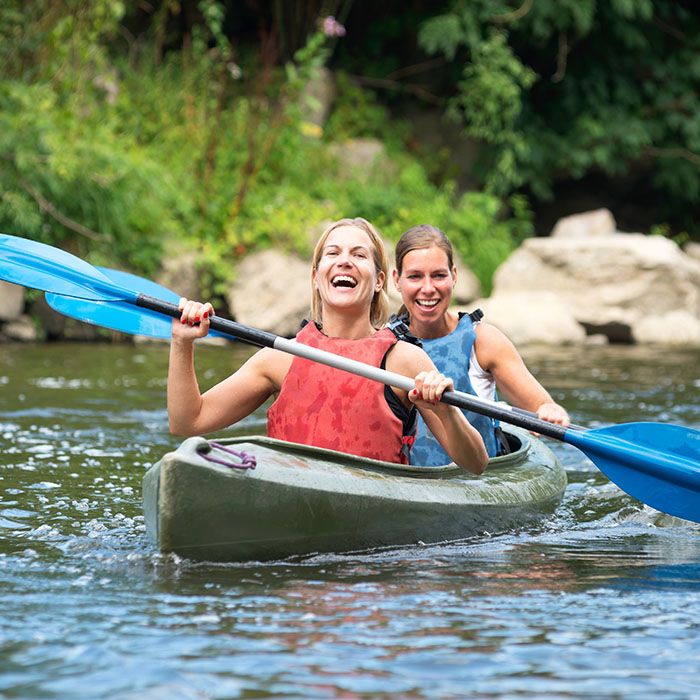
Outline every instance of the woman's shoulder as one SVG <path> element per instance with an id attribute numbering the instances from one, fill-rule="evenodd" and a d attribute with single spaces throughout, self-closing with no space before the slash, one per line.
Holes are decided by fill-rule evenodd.
<path id="1" fill-rule="evenodd" d="M 426 352 L 419 346 L 403 340 L 398 340 L 392 347 L 387 355 L 387 369 L 412 376 L 418 372 L 424 370 L 431 369 L 433 364 Z"/>
<path id="2" fill-rule="evenodd" d="M 249 369 L 269 379 L 275 386 L 280 387 L 292 364 L 294 357 L 293 355 L 271 348 L 262 348 L 252 356 L 246 363 Z"/>
<path id="3" fill-rule="evenodd" d="M 490 324 L 481 322 L 476 329 L 476 338 L 474 348 L 479 365 L 486 371 L 492 371 L 498 364 L 511 358 L 519 354 L 514 345 L 506 335 L 496 327 Z"/>
<path id="4" fill-rule="evenodd" d="M 508 337 L 499 329 L 495 326 L 489 323 L 482 321 L 475 326 L 476 340 L 478 344 L 482 346 L 487 344 L 491 345 L 510 344 Z"/>

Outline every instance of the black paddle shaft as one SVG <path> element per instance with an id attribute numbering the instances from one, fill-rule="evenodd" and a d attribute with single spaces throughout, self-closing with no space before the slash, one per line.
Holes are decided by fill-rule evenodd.
<path id="1" fill-rule="evenodd" d="M 273 348 L 278 336 L 272 333 L 248 327 L 230 320 L 214 316 L 210 319 L 210 328 L 257 347 L 268 347 Z M 136 305 L 175 318 L 180 318 L 182 313 L 177 305 L 143 294 L 139 294 L 136 300 Z"/>
<path id="2" fill-rule="evenodd" d="M 488 416 L 508 424 L 517 426 L 529 431 L 543 435 L 564 442 L 564 436 L 569 428 L 542 420 L 529 412 L 515 408 L 490 402 L 486 403 L 474 396 L 460 392 L 447 391 L 443 393 L 441 400 L 445 403 L 467 410 Z"/>
<path id="3" fill-rule="evenodd" d="M 257 347 L 266 347 L 273 348 L 363 376 L 372 380 L 407 390 L 413 388 L 413 379 L 400 375 L 289 340 L 275 334 L 246 326 L 230 320 L 212 316 L 210 320 L 210 328 Z M 567 428 L 539 419 L 535 414 L 482 399 L 463 392 L 448 391 L 443 393 L 441 400 L 445 403 L 467 410 L 486 415 L 492 418 L 562 441 Z M 176 305 L 140 293 L 136 301 L 136 305 L 176 318 L 181 317 L 181 310 Z"/>

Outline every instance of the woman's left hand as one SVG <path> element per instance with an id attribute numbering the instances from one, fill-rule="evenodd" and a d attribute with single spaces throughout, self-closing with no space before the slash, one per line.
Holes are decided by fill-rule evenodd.
<path id="1" fill-rule="evenodd" d="M 409 400 L 420 409 L 427 409 L 435 412 L 439 412 L 449 408 L 447 404 L 441 404 L 440 399 L 445 391 L 450 391 L 454 390 L 454 384 L 452 379 L 443 375 L 436 370 L 421 371 L 415 378 L 415 389 L 408 392 Z"/>

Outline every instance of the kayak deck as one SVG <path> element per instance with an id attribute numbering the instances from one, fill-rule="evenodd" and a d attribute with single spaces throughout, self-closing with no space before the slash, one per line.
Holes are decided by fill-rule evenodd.
<path id="1" fill-rule="evenodd" d="M 197 560 L 226 561 L 266 560 L 322 552 L 340 552 L 410 544 L 447 541 L 489 533 L 502 532 L 534 522 L 557 508 L 567 483 L 564 469 L 548 447 L 523 431 L 508 428 L 509 438 L 518 448 L 513 453 L 491 460 L 484 475 L 474 477 L 454 465 L 439 467 L 417 467 L 387 463 L 260 436 L 236 437 L 214 442 L 192 437 L 149 469 L 143 480 L 144 509 L 148 536 L 162 551 Z M 240 468 L 239 460 L 216 447 L 217 443 L 255 458 L 255 469 Z"/>

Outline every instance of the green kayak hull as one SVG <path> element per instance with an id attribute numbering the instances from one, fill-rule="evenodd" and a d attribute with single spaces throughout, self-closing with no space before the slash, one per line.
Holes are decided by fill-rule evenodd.
<path id="1" fill-rule="evenodd" d="M 518 429 L 508 428 L 508 438 L 516 450 L 508 455 L 491 459 L 484 475 L 471 476 L 455 466 L 435 467 L 407 467 L 257 436 L 232 438 L 211 442 L 201 438 L 189 438 L 148 470 L 143 479 L 144 514 L 148 537 L 163 552 L 172 552 L 187 559 L 226 562 L 275 559 L 326 552 L 344 552 L 421 543 L 435 543 L 505 532 L 528 525 L 550 514 L 559 504 L 566 486 L 566 472 L 550 449 L 539 440 Z M 241 469 L 236 459 L 218 445 L 254 456 L 257 464 L 254 469 Z"/>

